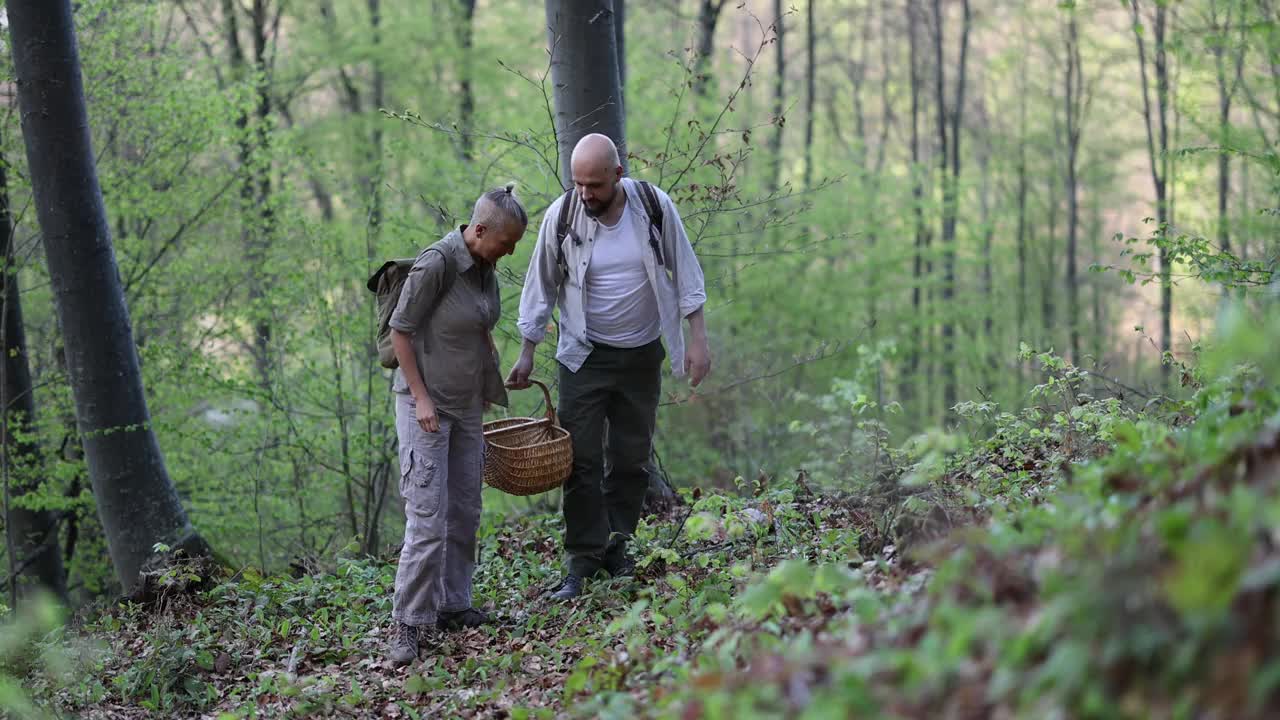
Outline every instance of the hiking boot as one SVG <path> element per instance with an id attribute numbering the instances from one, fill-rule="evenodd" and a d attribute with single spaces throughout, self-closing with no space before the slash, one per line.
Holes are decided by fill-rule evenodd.
<path id="1" fill-rule="evenodd" d="M 604 559 L 603 567 L 613 578 L 628 577 L 634 576 L 636 568 L 636 564 L 634 560 L 624 549 L 618 552 L 607 554 Z"/>
<path id="2" fill-rule="evenodd" d="M 388 658 L 396 668 L 412 663 L 418 656 L 418 646 L 420 634 L 419 629 L 415 626 L 403 623 L 397 622 L 393 634 L 388 654 Z"/>
<path id="3" fill-rule="evenodd" d="M 440 630 L 453 631 L 478 627 L 492 622 L 492 618 L 487 614 L 475 608 L 467 608 L 460 611 L 438 613 L 437 626 Z"/>
<path id="4" fill-rule="evenodd" d="M 551 598 L 557 600 L 569 600 L 582 595 L 584 582 L 582 576 L 573 573 L 569 573 L 555 590 L 551 591 Z"/>

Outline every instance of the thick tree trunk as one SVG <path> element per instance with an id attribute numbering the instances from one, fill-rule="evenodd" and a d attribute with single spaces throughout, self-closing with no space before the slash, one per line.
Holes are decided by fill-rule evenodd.
<path id="1" fill-rule="evenodd" d="M 570 163 L 572 150 L 580 139 L 589 133 L 601 133 L 611 138 L 617 145 L 625 169 L 627 164 L 624 123 L 614 14 L 611 0 L 546 0 L 545 10 L 552 51 L 551 71 L 554 90 L 555 118 L 562 185 L 567 188 L 573 184 Z"/>
<path id="2" fill-rule="evenodd" d="M 117 578 L 130 591 L 158 542 L 194 554 L 210 550 L 191 526 L 169 478 L 149 418 L 128 312 L 125 304 L 94 162 L 70 0 L 11 0 L 7 5 L 21 114 L 33 194 L 66 351 L 67 367 L 94 495 Z"/>
<path id="3" fill-rule="evenodd" d="M 39 447 L 31 440 L 35 415 L 35 407 L 22 312 L 18 272 L 14 262 L 14 231 L 8 189 L 8 162 L 0 156 L 0 261 L 4 262 L 2 331 L 3 337 L 3 380 L 0 384 L 0 404 L 6 415 L 1 422 L 4 446 L 3 457 L 7 515 L 5 519 L 10 561 L 9 581 L 11 602 L 17 601 L 30 590 L 41 588 L 63 601 L 67 600 L 64 570 L 59 550 L 57 514 L 50 510 L 33 510 L 15 506 L 15 499 L 38 489 Z M 17 482 L 11 480 L 19 470 Z"/>

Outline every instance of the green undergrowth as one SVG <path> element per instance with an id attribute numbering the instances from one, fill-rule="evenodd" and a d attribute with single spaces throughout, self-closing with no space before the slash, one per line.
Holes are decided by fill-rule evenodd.
<path id="1" fill-rule="evenodd" d="M 19 716 L 42 713 L 94 717 L 550 717 L 1223 718 L 1274 717 L 1280 710 L 1277 639 L 1280 519 L 1280 363 L 1261 329 L 1228 317 L 1219 349 L 1182 373 L 1186 400 L 1155 399 L 1137 406 L 1105 392 L 1096 379 L 1048 353 L 1035 357 L 1043 382 L 1031 392 L 1031 406 L 1014 414 L 984 402 L 957 407 L 964 424 L 952 432 L 927 434 L 884 454 L 875 473 L 756 479 L 733 493 L 682 491 L 683 501 L 669 516 L 645 518 L 633 545 L 640 565 L 635 579 L 598 579 L 572 604 L 550 603 L 544 593 L 559 578 L 559 519 L 545 514 L 485 519 L 475 601 L 495 614 L 497 623 L 468 633 L 431 633 L 420 662 L 399 670 L 383 663 L 395 566 L 392 559 L 338 558 L 335 571 L 267 578 L 247 571 L 205 587 L 178 566 L 160 579 L 158 597 L 147 606 L 119 604 L 47 633 L 38 620 L 10 624 L 0 651 L 7 674 L 0 698 Z"/>

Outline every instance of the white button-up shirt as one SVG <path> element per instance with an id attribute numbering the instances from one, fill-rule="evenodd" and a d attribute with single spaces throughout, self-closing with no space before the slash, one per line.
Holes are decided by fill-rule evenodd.
<path id="1" fill-rule="evenodd" d="M 518 327 L 524 338 L 536 343 L 544 339 L 553 309 L 558 306 L 560 311 L 560 326 L 556 358 L 574 373 L 582 366 L 592 349 L 586 330 L 585 281 L 599 222 L 587 214 L 580 202 L 575 216 L 569 219 L 570 232 L 565 237 L 563 247 L 566 269 L 558 263 L 557 226 L 561 204 L 566 200 L 562 194 L 545 212 L 521 296 Z M 654 190 L 663 209 L 663 224 L 660 243 L 663 265 L 649 246 L 649 220 L 636 181 L 623 177 L 619 183 L 634 211 L 624 214 L 635 226 L 631 236 L 642 244 L 645 269 L 657 299 L 664 341 L 674 376 L 684 375 L 684 339 L 681 321 L 703 306 L 706 300 L 703 272 L 686 234 L 677 209 L 667 194 L 654 185 Z"/>

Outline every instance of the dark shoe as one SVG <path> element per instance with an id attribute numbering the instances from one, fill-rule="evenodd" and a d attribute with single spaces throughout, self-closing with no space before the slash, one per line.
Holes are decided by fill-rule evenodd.
<path id="1" fill-rule="evenodd" d="M 437 627 L 442 630 L 453 631 L 477 627 L 492 622 L 492 618 L 487 614 L 475 608 L 469 608 L 454 612 L 440 612 L 437 621 Z"/>
<path id="2" fill-rule="evenodd" d="M 564 578 L 559 586 L 551 592 L 551 598 L 557 600 L 569 600 L 577 597 L 581 595 L 583 591 L 583 580 L 582 576 L 571 573 Z"/>
<path id="3" fill-rule="evenodd" d="M 417 659 L 418 655 L 419 630 L 416 626 L 397 622 L 393 634 L 388 654 L 388 658 L 394 666 L 398 667 L 406 665 Z"/>
<path id="4" fill-rule="evenodd" d="M 607 555 L 604 560 L 603 567 L 613 578 L 630 577 L 635 574 L 636 564 L 633 558 L 624 550 L 619 552 Z"/>

